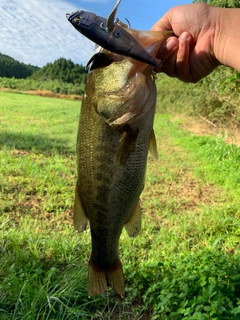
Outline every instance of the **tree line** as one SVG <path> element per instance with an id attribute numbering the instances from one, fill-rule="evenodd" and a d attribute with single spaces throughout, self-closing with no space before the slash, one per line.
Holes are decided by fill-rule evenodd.
<path id="1" fill-rule="evenodd" d="M 11 78 L 13 77 L 17 79 L 21 79 L 26 78 L 30 76 L 36 71 L 40 68 L 39 67 L 25 64 L 20 62 L 9 56 L 4 54 L 0 53 L 0 77 L 4 77 Z"/>
<path id="2" fill-rule="evenodd" d="M 50 80 L 56 80 L 68 83 L 79 84 L 84 84 L 86 83 L 87 75 L 88 70 L 82 65 L 76 64 L 69 59 L 68 60 L 64 58 L 60 58 L 52 63 L 48 63 L 43 67 L 32 74 L 31 78 L 37 80 L 43 80 L 41 81 Z"/>
<path id="3" fill-rule="evenodd" d="M 69 59 L 60 58 L 52 63 L 47 63 L 44 67 L 40 68 L 36 66 L 28 65 L 18 61 L 7 55 L 0 53 L 0 77 L 20 79 L 27 79 L 27 78 L 39 81 L 52 81 L 56 80 L 65 83 L 85 85 L 86 81 L 88 72 L 84 66 L 76 64 Z"/>

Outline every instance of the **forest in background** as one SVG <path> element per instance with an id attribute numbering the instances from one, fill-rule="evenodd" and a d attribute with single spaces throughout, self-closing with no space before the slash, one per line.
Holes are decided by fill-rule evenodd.
<path id="1" fill-rule="evenodd" d="M 40 68 L 36 66 L 28 65 L 20 62 L 7 55 L 0 53 L 0 88 L 7 88 L 12 90 L 25 91 L 49 91 L 56 94 L 73 95 L 82 95 L 83 93 L 87 77 L 88 70 L 83 66 L 78 64 L 73 63 L 70 59 L 60 58 L 52 63 L 47 63 L 44 67 Z"/>
<path id="2" fill-rule="evenodd" d="M 22 63 L 7 55 L 0 53 L 0 77 L 4 77 L 11 78 L 13 77 L 17 79 L 22 79 L 26 78 L 30 76 L 36 71 L 41 68 L 35 66 L 29 65 Z"/>

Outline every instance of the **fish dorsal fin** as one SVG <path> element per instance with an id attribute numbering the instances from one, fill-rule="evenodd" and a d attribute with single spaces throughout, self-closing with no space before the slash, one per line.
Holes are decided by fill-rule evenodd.
<path id="1" fill-rule="evenodd" d="M 126 229 L 129 236 L 132 237 L 136 237 L 139 233 L 141 229 L 141 213 L 140 200 L 138 200 L 138 202 L 129 220 L 125 225 L 125 229 Z"/>
<path id="2" fill-rule="evenodd" d="M 137 129 L 136 128 L 135 132 L 131 132 L 130 126 L 128 130 L 123 132 L 122 136 L 117 149 L 116 160 L 117 163 L 120 164 L 126 164 L 127 161 L 131 152 L 132 152 L 135 150 L 136 142 L 139 130 Z"/>
<path id="3" fill-rule="evenodd" d="M 74 223 L 74 227 L 77 232 L 81 232 L 85 230 L 86 229 L 87 221 L 88 220 L 82 205 L 78 189 L 78 183 L 77 181 L 75 192 L 74 212 L 73 219 Z"/>
<path id="4" fill-rule="evenodd" d="M 112 27 L 113 27 L 116 14 L 119 5 L 121 0 L 117 0 L 117 1 L 114 7 L 107 20 L 107 29 L 111 31 Z"/>
<path id="5" fill-rule="evenodd" d="M 157 161 L 158 157 L 157 147 L 155 134 L 153 128 L 149 137 L 148 144 L 148 148 L 152 156 L 153 156 Z"/>

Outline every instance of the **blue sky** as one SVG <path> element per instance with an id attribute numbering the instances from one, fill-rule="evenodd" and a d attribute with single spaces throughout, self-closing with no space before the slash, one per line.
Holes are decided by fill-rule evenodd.
<path id="1" fill-rule="evenodd" d="M 94 44 L 76 31 L 66 19 L 65 14 L 80 9 L 93 12 L 100 16 L 107 17 L 115 5 L 116 0 L 59 0 L 0 0 L 0 52 L 8 55 L 22 62 L 33 65 L 42 66 L 61 57 L 70 59 L 76 63 L 86 64 L 94 48 Z M 125 22 L 125 17 L 130 21 L 132 29 L 147 30 L 170 8 L 177 5 L 190 3 L 193 1 L 187 0 L 170 0 L 166 1 L 150 0 L 121 0 L 116 17 Z"/>

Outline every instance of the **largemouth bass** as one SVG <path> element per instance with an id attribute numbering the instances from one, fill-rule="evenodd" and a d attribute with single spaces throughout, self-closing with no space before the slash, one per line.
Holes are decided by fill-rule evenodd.
<path id="1" fill-rule="evenodd" d="M 153 67 L 144 63 L 103 50 L 94 56 L 91 68 L 89 72 L 81 109 L 77 145 L 78 177 L 76 187 L 74 210 L 74 225 L 77 231 L 82 232 L 86 227 L 88 219 L 90 223 L 92 250 L 89 262 L 88 289 L 88 296 L 104 292 L 110 286 L 123 297 L 124 293 L 124 281 L 123 272 L 118 250 L 119 240 L 124 225 L 130 237 L 137 236 L 141 228 L 141 212 L 139 198 L 144 186 L 148 149 L 157 158 L 156 144 L 153 127 L 156 99 L 156 90 L 153 72 Z M 171 33 L 135 31 L 131 29 L 127 29 L 147 51 L 155 57 L 161 44 Z"/>

